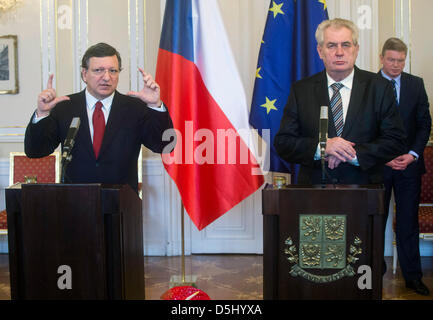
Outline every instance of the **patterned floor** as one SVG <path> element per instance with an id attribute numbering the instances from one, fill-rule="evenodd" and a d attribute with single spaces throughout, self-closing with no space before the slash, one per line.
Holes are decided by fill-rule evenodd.
<path id="1" fill-rule="evenodd" d="M 196 286 L 204 291 L 214 300 L 258 300 L 263 299 L 262 288 L 263 284 L 262 277 L 263 267 L 262 256 L 258 255 L 195 255 L 185 257 L 185 276 L 193 275 L 197 276 Z M 153 300 L 159 300 L 162 294 L 169 289 L 172 276 L 181 276 L 181 257 L 145 257 L 145 271 L 146 299 Z M 432 293 L 429 297 L 424 297 L 416 294 L 411 290 L 406 289 L 400 270 L 394 276 L 391 269 L 384 275 L 383 292 L 383 300 L 433 300 L 433 257 L 422 257 L 424 276 L 423 280 Z M 10 299 L 8 255 L 0 255 L 0 300 L 6 300 Z M 391 266 L 391 260 L 387 257 L 387 263 Z"/>
<path id="2" fill-rule="evenodd" d="M 192 255 L 185 258 L 185 275 L 188 281 L 189 276 L 197 276 L 196 287 L 207 293 L 212 299 L 217 300 L 221 299 L 230 300 L 258 300 L 263 299 L 262 287 L 263 285 L 262 273 L 263 267 L 262 256 L 250 255 Z M 181 259 L 178 257 L 145 257 L 145 267 L 146 299 L 159 299 L 162 294 L 170 287 L 170 281 L 172 276 L 179 276 L 182 274 L 181 267 Z"/>

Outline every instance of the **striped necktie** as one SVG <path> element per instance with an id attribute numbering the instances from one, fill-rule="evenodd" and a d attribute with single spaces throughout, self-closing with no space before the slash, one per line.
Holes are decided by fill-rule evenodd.
<path id="1" fill-rule="evenodd" d="M 330 102 L 332 112 L 334 121 L 335 129 L 336 127 L 337 136 L 341 136 L 343 129 L 344 125 L 343 116 L 343 107 L 342 100 L 340 92 L 340 89 L 344 87 L 344 85 L 340 83 L 335 83 L 331 85 L 331 87 L 333 91 L 333 95 Z"/>

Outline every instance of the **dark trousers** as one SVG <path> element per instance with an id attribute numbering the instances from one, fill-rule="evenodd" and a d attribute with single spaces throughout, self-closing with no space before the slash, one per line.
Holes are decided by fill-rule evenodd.
<path id="1" fill-rule="evenodd" d="M 385 218 L 387 218 L 389 209 L 391 194 L 393 189 L 396 206 L 396 241 L 398 258 L 403 275 L 406 281 L 421 279 L 422 277 L 421 262 L 419 248 L 419 233 L 418 208 L 420 199 L 421 183 L 421 177 L 418 173 L 409 175 L 402 171 L 393 170 L 389 167 L 385 167 L 384 172 L 385 198 Z"/>

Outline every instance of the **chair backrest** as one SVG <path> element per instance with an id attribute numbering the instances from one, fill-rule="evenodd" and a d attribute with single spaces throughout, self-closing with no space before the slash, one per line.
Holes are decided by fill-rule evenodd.
<path id="1" fill-rule="evenodd" d="M 33 176 L 36 177 L 38 183 L 60 183 L 60 157 L 59 152 L 55 152 L 48 156 L 41 158 L 29 158 L 22 152 L 10 152 L 10 165 L 9 184 L 12 185 L 18 182 L 24 183 L 26 181 L 25 177 Z"/>
<path id="2" fill-rule="evenodd" d="M 5 234 L 7 234 L 7 215 L 6 210 L 2 210 L 1 212 L 0 210 L 0 235 Z"/>
<path id="3" fill-rule="evenodd" d="M 422 176 L 421 193 L 420 203 L 433 203 L 433 142 L 429 142 L 425 149 L 424 153 L 424 157 L 426 169 L 427 172 Z"/>

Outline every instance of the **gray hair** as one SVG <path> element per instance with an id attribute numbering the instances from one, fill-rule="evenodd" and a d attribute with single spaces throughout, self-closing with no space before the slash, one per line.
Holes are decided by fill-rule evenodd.
<path id="1" fill-rule="evenodd" d="M 337 29 L 346 28 L 350 30 L 352 34 L 352 41 L 355 46 L 359 45 L 358 44 L 359 34 L 359 30 L 358 28 L 352 21 L 344 19 L 338 18 L 336 18 L 332 20 L 325 20 L 318 26 L 315 34 L 316 40 L 319 46 L 322 46 L 324 42 L 324 31 L 330 27 L 336 28 Z"/>

